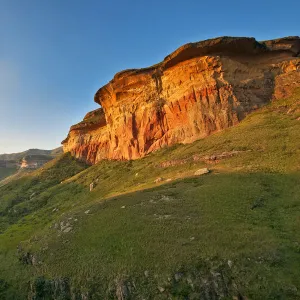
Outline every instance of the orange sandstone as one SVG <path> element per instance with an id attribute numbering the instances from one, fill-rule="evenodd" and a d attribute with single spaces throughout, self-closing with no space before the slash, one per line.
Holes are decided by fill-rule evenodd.
<path id="1" fill-rule="evenodd" d="M 300 86 L 300 37 L 289 37 L 270 41 L 258 42 L 252 38 L 242 38 L 222 37 L 197 43 L 191 43 L 183 46 L 165 58 L 163 62 L 149 68 L 128 70 L 119 73 L 106 85 L 98 90 L 95 96 L 95 101 L 102 107 L 97 110 L 87 114 L 83 121 L 71 127 L 68 137 L 62 142 L 65 153 L 70 151 L 73 156 L 93 164 L 103 159 L 136 159 L 162 147 L 180 143 L 189 143 L 236 124 L 248 114 L 276 98 L 287 96 L 295 87 Z"/>

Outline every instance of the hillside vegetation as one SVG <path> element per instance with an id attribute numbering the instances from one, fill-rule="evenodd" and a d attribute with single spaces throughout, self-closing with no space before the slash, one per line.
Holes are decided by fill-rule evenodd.
<path id="1" fill-rule="evenodd" d="M 103 161 L 93 166 L 88 166 L 67 154 L 60 156 L 40 169 L 0 187 L 0 299 L 300 299 L 300 293 L 300 141 L 300 89 L 289 98 L 277 101 L 250 115 L 239 125 L 188 145 L 180 145 L 160 150 L 142 159 L 133 161 Z M 193 175 L 200 168 L 210 168 L 210 173 L 200 176 Z"/>
<path id="2" fill-rule="evenodd" d="M 0 160 L 5 161 L 9 161 L 15 163 L 20 163 L 21 160 L 24 159 L 28 162 L 41 161 L 47 162 L 62 154 L 62 147 L 61 147 L 50 150 L 30 149 L 23 152 L 8 154 L 0 154 Z M 20 169 L 16 166 L 14 167 L 0 167 L 0 186 L 1 186 L 13 180 L 17 179 L 21 177 L 25 174 L 30 173 L 30 169 L 24 170 L 26 169 Z"/>
<path id="3" fill-rule="evenodd" d="M 6 168 L 0 167 L 0 181 L 5 178 L 15 173 L 16 172 L 16 168 Z"/>

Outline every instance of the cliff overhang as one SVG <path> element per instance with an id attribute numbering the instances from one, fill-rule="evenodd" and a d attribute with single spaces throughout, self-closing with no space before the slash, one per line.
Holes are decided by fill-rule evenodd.
<path id="1" fill-rule="evenodd" d="M 200 42 L 186 44 L 167 56 L 162 62 L 148 68 L 127 70 L 117 73 L 111 81 L 96 92 L 94 100 L 102 107 L 86 115 L 83 121 L 71 127 L 68 137 L 63 142 L 64 151 L 90 163 L 95 163 L 103 159 L 135 159 L 143 156 L 162 147 L 178 143 L 188 143 L 236 124 L 252 111 L 266 104 L 271 100 L 287 95 L 294 87 L 300 86 L 300 37 L 288 37 L 274 40 L 259 42 L 253 38 L 235 37 L 221 37 Z"/>

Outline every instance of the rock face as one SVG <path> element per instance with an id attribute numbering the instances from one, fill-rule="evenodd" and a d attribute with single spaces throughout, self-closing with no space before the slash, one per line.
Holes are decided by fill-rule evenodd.
<path id="1" fill-rule="evenodd" d="M 52 156 L 42 155 L 27 155 L 21 160 L 20 165 L 19 165 L 21 169 L 36 169 L 42 166 L 46 163 L 53 159 L 53 157 Z"/>
<path id="2" fill-rule="evenodd" d="M 162 147 L 178 143 L 189 143 L 236 124 L 252 111 L 268 103 L 270 100 L 289 95 L 295 87 L 300 86 L 300 37 L 289 37 L 270 41 L 258 42 L 253 38 L 242 38 L 222 37 L 197 43 L 191 43 L 183 46 L 165 58 L 163 62 L 148 68 L 127 70 L 119 73 L 106 85 L 98 90 L 94 99 L 101 107 L 95 111 L 88 113 L 82 122 L 71 127 L 68 137 L 62 142 L 64 151 L 69 152 L 76 157 L 93 164 L 103 159 L 136 159 Z"/>

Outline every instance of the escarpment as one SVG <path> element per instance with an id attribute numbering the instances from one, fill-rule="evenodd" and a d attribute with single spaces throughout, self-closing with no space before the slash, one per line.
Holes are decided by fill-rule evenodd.
<path id="1" fill-rule="evenodd" d="M 290 37 L 258 43 L 254 38 L 241 38 L 223 37 L 196 43 L 191 43 L 183 46 L 165 58 L 163 62 L 148 68 L 127 70 L 116 74 L 110 82 L 98 90 L 93 99 L 102 107 L 88 114 L 81 123 L 72 126 L 67 138 L 62 142 L 65 153 L 70 151 L 73 156 L 93 164 L 103 159 L 136 159 L 162 147 L 172 145 L 176 143 L 189 143 L 236 124 L 248 114 L 274 99 L 289 95 L 295 87 L 300 86 L 300 37 Z"/>

